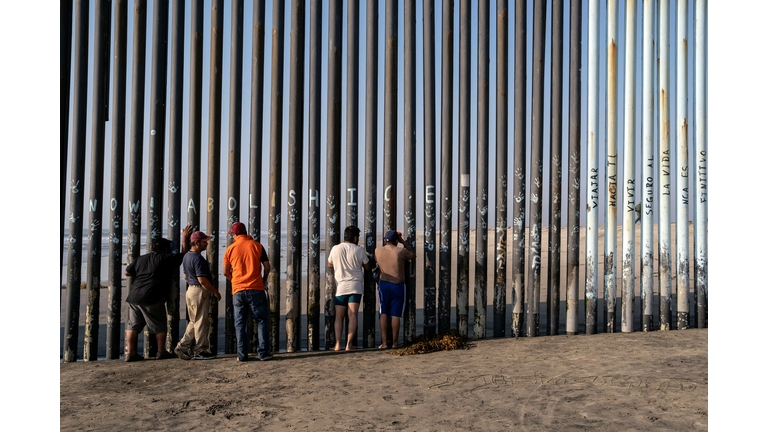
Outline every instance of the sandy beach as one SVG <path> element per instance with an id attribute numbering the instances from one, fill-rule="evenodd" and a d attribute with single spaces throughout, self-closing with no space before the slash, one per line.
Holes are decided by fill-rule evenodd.
<path id="1" fill-rule="evenodd" d="M 117 360 L 60 364 L 60 426 L 62 430 L 123 430 L 134 429 L 173 430 L 491 430 L 707 430 L 708 420 L 708 329 L 683 331 L 483 340 L 470 349 L 399 357 L 377 349 L 353 352 L 277 354 L 272 361 L 237 363 L 234 354 L 207 361 L 157 360 L 129 363 Z"/>

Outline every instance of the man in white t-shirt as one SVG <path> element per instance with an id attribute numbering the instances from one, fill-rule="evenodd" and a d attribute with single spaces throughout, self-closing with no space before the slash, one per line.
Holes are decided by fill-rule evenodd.
<path id="1" fill-rule="evenodd" d="M 365 251 L 362 247 L 358 246 L 360 229 L 354 226 L 348 226 L 344 232 L 344 242 L 334 246 L 328 256 L 328 268 L 333 269 L 337 286 L 335 300 L 336 317 L 335 322 L 335 330 L 336 342 L 334 350 L 338 351 L 342 350 L 340 342 L 344 317 L 348 314 L 349 318 L 348 335 L 346 350 L 356 349 L 356 341 L 358 313 L 363 291 L 363 268 L 370 270 L 369 260 Z"/>

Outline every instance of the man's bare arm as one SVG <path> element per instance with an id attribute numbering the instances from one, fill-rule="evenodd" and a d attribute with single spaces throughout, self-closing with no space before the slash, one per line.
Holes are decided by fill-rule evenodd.
<path id="1" fill-rule="evenodd" d="M 268 276 L 271 268 L 269 261 L 263 261 L 262 264 L 264 268 L 263 277 L 263 279 L 267 279 Z"/>
<path id="2" fill-rule="evenodd" d="M 223 275 L 228 279 L 231 280 L 232 278 L 232 274 L 231 269 L 232 269 L 231 265 L 227 264 L 228 265 L 224 265 L 223 271 Z"/>
<path id="3" fill-rule="evenodd" d="M 205 289 L 210 292 L 219 300 L 221 299 L 221 295 L 216 290 L 211 283 L 206 277 L 198 276 L 197 278 L 201 286 Z"/>
<path id="4" fill-rule="evenodd" d="M 188 225 L 183 229 L 182 234 L 182 247 L 181 254 L 184 254 L 188 252 L 190 248 L 190 238 L 193 231 L 192 230 L 192 225 Z"/>

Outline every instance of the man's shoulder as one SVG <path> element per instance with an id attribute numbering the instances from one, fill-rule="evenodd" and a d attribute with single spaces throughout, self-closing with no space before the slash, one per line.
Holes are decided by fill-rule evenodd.
<path id="1" fill-rule="evenodd" d="M 202 259 L 203 259 L 202 255 L 199 253 L 191 251 L 184 255 L 183 262 L 187 263 L 191 263 L 196 262 Z"/>

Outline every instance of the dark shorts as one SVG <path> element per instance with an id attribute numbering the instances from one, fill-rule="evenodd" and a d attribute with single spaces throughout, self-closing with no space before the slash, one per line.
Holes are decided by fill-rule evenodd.
<path id="1" fill-rule="evenodd" d="M 135 331 L 141 331 L 146 324 L 151 334 L 167 333 L 167 325 L 166 310 L 163 302 L 159 302 L 152 305 L 138 305 L 130 303 L 126 303 L 128 311 L 128 317 L 126 325 L 126 330 Z"/>
<path id="2" fill-rule="evenodd" d="M 403 315 L 405 304 L 405 284 L 403 283 L 395 284 L 381 280 L 379 283 L 379 292 L 380 314 L 396 317 L 402 317 Z"/>
<path id="3" fill-rule="evenodd" d="M 349 303 L 357 303 L 357 304 L 361 303 L 362 294 L 349 294 L 347 295 L 335 296 L 335 306 L 340 306 L 347 307 Z"/>

